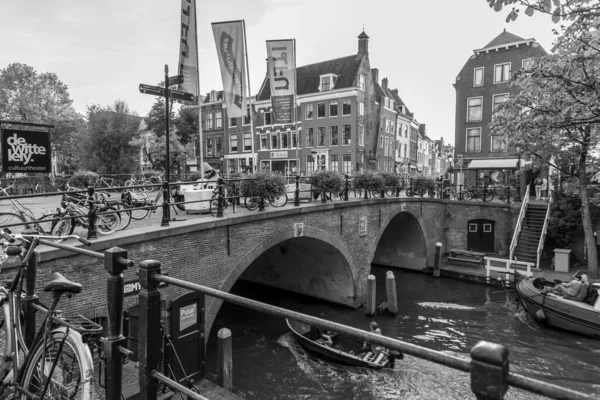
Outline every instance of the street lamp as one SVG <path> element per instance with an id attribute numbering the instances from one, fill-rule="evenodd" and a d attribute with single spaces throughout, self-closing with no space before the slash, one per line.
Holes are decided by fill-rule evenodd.
<path id="1" fill-rule="evenodd" d="M 518 159 L 516 169 L 516 174 L 518 179 L 515 180 L 516 186 L 516 188 L 515 201 L 520 202 L 522 201 L 521 194 L 521 175 L 520 171 L 521 165 L 521 150 L 520 146 L 516 146 L 516 148 L 518 155 Z"/>

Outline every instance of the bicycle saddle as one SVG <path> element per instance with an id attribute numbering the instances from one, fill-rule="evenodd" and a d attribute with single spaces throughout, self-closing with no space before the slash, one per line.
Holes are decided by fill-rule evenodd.
<path id="1" fill-rule="evenodd" d="M 81 284 L 73 282 L 65 278 L 64 276 L 57 272 L 53 272 L 51 281 L 45 284 L 43 290 L 46 292 L 53 292 L 58 291 L 72 293 L 80 293 L 84 287 Z"/>

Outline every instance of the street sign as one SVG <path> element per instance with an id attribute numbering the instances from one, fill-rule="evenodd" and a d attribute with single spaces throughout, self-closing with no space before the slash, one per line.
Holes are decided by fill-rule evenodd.
<path id="1" fill-rule="evenodd" d="M 147 94 L 157 96 L 164 97 L 165 89 L 160 87 L 143 84 L 139 84 L 139 91 L 144 94 Z M 190 93 L 174 90 L 168 89 L 169 97 L 174 99 L 192 102 L 194 101 L 194 95 Z"/>
<path id="2" fill-rule="evenodd" d="M 184 78 L 183 74 L 181 74 L 179 75 L 173 76 L 168 78 L 168 86 L 172 86 L 181 84 L 184 82 Z"/>

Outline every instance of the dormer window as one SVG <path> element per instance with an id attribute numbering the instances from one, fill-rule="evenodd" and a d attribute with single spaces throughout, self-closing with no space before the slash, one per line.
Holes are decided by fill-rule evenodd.
<path id="1" fill-rule="evenodd" d="M 325 75 L 321 75 L 320 78 L 319 92 L 329 91 L 333 89 L 334 89 L 336 81 L 337 81 L 337 75 L 333 74 L 327 74 Z"/>
<path id="2" fill-rule="evenodd" d="M 214 90 L 210 92 L 210 102 L 215 102 L 217 99 L 217 95 L 216 90 L 215 92 Z"/>

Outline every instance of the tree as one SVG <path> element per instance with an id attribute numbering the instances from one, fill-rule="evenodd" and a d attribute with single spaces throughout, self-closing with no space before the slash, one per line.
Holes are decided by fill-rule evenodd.
<path id="1" fill-rule="evenodd" d="M 600 142 L 600 61 L 600 17 L 592 18 L 579 14 L 573 18 L 571 26 L 564 28 L 555 48 L 555 53 L 538 59 L 532 66 L 515 73 L 511 84 L 519 86 L 522 91 L 516 96 L 508 99 L 500 109 L 491 125 L 492 134 L 507 134 L 511 145 L 519 146 L 525 158 L 532 159 L 536 164 L 553 166 L 566 176 L 577 178 L 581 199 L 581 216 L 588 256 L 588 272 L 595 277 L 598 273 L 598 259 L 590 209 L 590 197 L 588 189 L 588 171 L 598 169 L 598 158 L 593 154 Z M 591 31 L 581 30 L 582 26 L 592 27 Z M 586 0 L 580 0 L 576 3 L 588 4 Z M 513 0 L 503 0 L 503 3 L 517 2 Z M 548 3 L 541 0 L 535 3 Z"/>
<path id="2" fill-rule="evenodd" d="M 166 139 L 164 135 L 157 137 L 152 131 L 146 131 L 138 138 L 131 143 L 134 147 L 141 148 L 145 156 L 152 166 L 152 169 L 156 171 L 164 171 L 166 162 Z M 170 135 L 169 150 L 170 154 L 169 163 L 171 171 L 181 171 L 185 164 L 187 158 L 186 153 L 186 149 L 175 135 Z"/>
<path id="3" fill-rule="evenodd" d="M 595 0 L 486 0 L 495 11 L 501 11 L 504 6 L 516 5 L 509 12 L 505 22 L 513 21 L 517 19 L 523 8 L 526 15 L 531 16 L 536 12 L 550 15 L 553 22 L 583 20 L 595 18 L 600 12 L 600 4 Z"/>
<path id="4" fill-rule="evenodd" d="M 117 99 L 113 106 L 105 107 L 94 105 L 88 107 L 88 130 L 84 146 L 87 151 L 86 157 L 82 160 L 82 164 L 85 168 L 101 174 L 129 174 L 134 172 L 138 169 L 139 161 L 139 149 L 131 144 L 139 134 L 139 129 L 141 118 L 130 113 L 126 102 Z"/>
<path id="5" fill-rule="evenodd" d="M 198 107 L 181 107 L 179 110 L 174 122 L 176 129 L 176 133 L 182 145 L 186 145 L 193 143 L 194 139 L 198 137 L 199 128 L 198 119 L 199 121 Z"/>

